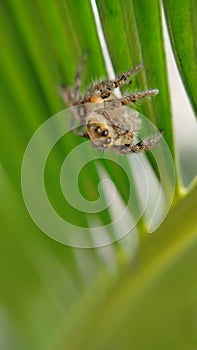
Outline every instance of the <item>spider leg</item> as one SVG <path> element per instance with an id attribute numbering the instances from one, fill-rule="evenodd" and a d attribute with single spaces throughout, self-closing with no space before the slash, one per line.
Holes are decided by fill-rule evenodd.
<path id="1" fill-rule="evenodd" d="M 74 92 L 65 84 L 63 83 L 59 86 L 58 91 L 59 89 L 59 94 L 62 98 L 65 104 L 69 106 L 68 107 L 72 106 L 74 101 L 75 101 L 75 96 Z"/>
<path id="2" fill-rule="evenodd" d="M 123 154 L 138 153 L 140 152 L 149 150 L 155 147 L 158 143 L 163 134 L 163 131 L 161 131 L 161 132 L 154 135 L 133 145 L 128 145 L 114 146 L 112 147 L 115 152 L 118 153 Z"/>
<path id="3" fill-rule="evenodd" d="M 85 129 L 80 129 L 74 128 L 76 129 L 72 129 L 72 132 L 76 135 L 86 138 L 90 138 L 89 137 Z"/>
<path id="4" fill-rule="evenodd" d="M 87 94 L 91 94 L 98 90 L 100 91 L 102 99 L 103 98 L 107 98 L 110 94 L 110 92 L 116 88 L 126 84 L 127 79 L 133 74 L 143 67 L 143 65 L 141 64 L 132 68 L 126 72 L 121 74 L 118 76 L 113 80 L 106 80 L 99 83 L 93 85 L 88 89 Z"/>
<path id="5" fill-rule="evenodd" d="M 70 125 L 72 132 L 77 135 L 84 137 L 89 138 L 86 127 L 86 119 L 88 111 L 87 110 L 85 105 L 84 104 L 80 105 L 77 105 L 70 109 L 74 118 L 71 120 Z M 75 127 L 74 124 L 74 119 L 78 122 L 79 122 L 79 125 Z"/>
<path id="6" fill-rule="evenodd" d="M 126 95 L 119 99 L 120 103 L 123 105 L 131 105 L 129 104 L 134 103 L 139 100 L 147 96 L 153 96 L 158 94 L 159 90 L 158 89 L 155 89 L 151 90 L 147 90 L 140 92 L 133 93 L 129 95 Z"/>
<path id="7" fill-rule="evenodd" d="M 148 90 L 140 92 L 129 94 L 131 95 L 125 95 L 121 98 L 111 99 L 107 101 L 108 100 L 104 100 L 103 105 L 104 103 L 104 109 L 106 110 L 110 110 L 122 107 L 123 106 L 129 105 L 145 97 L 149 96 L 153 96 L 157 94 L 158 94 L 159 90 L 158 89 L 154 89 L 152 90 Z"/>
<path id="8" fill-rule="evenodd" d="M 79 104 L 80 102 L 80 94 L 81 78 L 81 74 L 83 70 L 84 66 L 87 61 L 88 57 L 88 53 L 86 52 L 83 57 L 82 60 L 77 69 L 76 76 L 75 74 L 74 88 L 72 89 L 65 84 L 64 83 L 59 86 L 59 93 L 62 98 L 64 101 L 69 107 L 73 105 L 75 103 L 76 105 L 79 99 Z"/>
<path id="9" fill-rule="evenodd" d="M 85 65 L 87 62 L 88 56 L 88 52 L 84 52 L 86 53 L 84 54 L 82 60 L 78 66 L 77 71 L 75 76 L 75 80 L 74 87 L 75 98 L 78 99 L 80 95 L 81 78 L 81 74 L 83 70 Z"/>

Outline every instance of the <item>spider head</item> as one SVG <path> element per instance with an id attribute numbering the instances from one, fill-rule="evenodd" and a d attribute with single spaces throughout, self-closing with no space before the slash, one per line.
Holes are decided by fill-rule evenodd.
<path id="1" fill-rule="evenodd" d="M 96 147 L 105 148 L 109 147 L 112 145 L 113 141 L 113 128 L 109 125 L 108 125 L 106 120 L 103 115 L 102 115 L 98 113 L 92 113 L 87 119 L 87 125 L 86 123 L 87 131 L 87 132 L 91 140 Z"/>

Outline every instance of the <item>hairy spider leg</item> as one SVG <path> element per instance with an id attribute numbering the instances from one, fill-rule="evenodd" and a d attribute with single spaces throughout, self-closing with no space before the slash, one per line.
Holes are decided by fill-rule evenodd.
<path id="1" fill-rule="evenodd" d="M 85 65 L 86 65 L 88 58 L 88 52 L 85 52 L 81 61 L 79 65 L 78 66 L 77 71 L 75 76 L 74 87 L 75 99 L 79 99 L 80 95 L 81 79 L 81 74 L 83 70 Z"/>
<path id="2" fill-rule="evenodd" d="M 130 94 L 131 95 L 126 95 L 119 99 L 122 105 L 128 105 L 137 101 L 145 97 L 149 96 L 153 96 L 158 94 L 159 90 L 158 89 L 154 89 L 152 90 L 147 90 Z"/>
<path id="3" fill-rule="evenodd" d="M 88 58 L 88 53 L 86 52 L 83 56 L 83 57 L 79 65 L 78 66 L 77 71 L 75 77 L 74 84 L 74 88 L 72 88 L 72 89 L 65 84 L 64 83 L 59 86 L 59 92 L 64 101 L 69 107 L 73 105 L 73 104 L 80 104 L 80 94 L 81 78 L 81 74 L 86 63 Z"/>
<path id="4" fill-rule="evenodd" d="M 133 145 L 128 145 L 114 146 L 112 147 L 115 152 L 122 154 L 138 153 L 140 152 L 149 150 L 153 148 L 159 141 L 163 134 L 163 131 L 160 131 L 162 132 L 156 134 Z"/>
<path id="5" fill-rule="evenodd" d="M 113 99 L 106 101 L 104 101 L 104 109 L 106 110 L 110 110 L 124 106 L 129 105 L 136 102 L 137 101 L 148 96 L 153 96 L 157 94 L 158 94 L 159 90 L 158 89 L 154 89 L 152 90 L 148 90 L 140 92 L 133 93 L 129 95 L 125 95 L 121 98 Z"/>
<path id="6" fill-rule="evenodd" d="M 136 72 L 144 66 L 141 64 L 132 68 L 126 72 L 121 74 L 118 76 L 113 80 L 105 80 L 99 83 L 90 86 L 85 95 L 85 97 L 92 94 L 97 90 L 99 90 L 101 93 L 101 97 L 104 98 L 108 97 L 109 96 L 111 91 L 118 87 L 122 86 L 125 84 L 126 84 L 127 79 Z"/>

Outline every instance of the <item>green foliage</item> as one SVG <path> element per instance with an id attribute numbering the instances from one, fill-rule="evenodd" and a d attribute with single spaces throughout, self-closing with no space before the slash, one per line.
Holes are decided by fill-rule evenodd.
<path id="1" fill-rule="evenodd" d="M 197 52 L 197 45 L 195 40 L 197 33 L 197 5 L 196 1 L 188 0 L 184 1 L 180 9 L 180 5 L 179 1 L 165 0 L 163 2 L 166 15 L 166 19 L 168 24 L 169 32 L 174 53 L 177 64 L 182 78 L 184 83 L 185 88 L 188 93 L 188 95 L 196 114 L 197 108 L 197 100 L 196 85 L 194 82 L 194 78 L 197 73 L 197 66 L 196 62 Z"/>
<path id="2" fill-rule="evenodd" d="M 85 51 L 89 49 L 89 59 L 84 74 L 84 87 L 93 80 L 107 75 L 98 38 L 90 1 L 23 1 L 9 0 L 0 4 L 1 53 L 0 58 L 1 131 L 0 206 L 1 230 L 0 261 L 1 278 L 0 283 L 0 319 L 1 325 L 0 348 L 18 350 L 91 349 L 178 349 L 182 350 L 195 349 L 197 342 L 197 306 L 196 259 L 197 231 L 196 209 L 197 205 L 197 187 L 196 178 L 187 190 L 182 188 L 174 138 L 161 19 L 160 1 L 98 0 L 97 4 L 109 52 L 116 72 L 126 71 L 131 65 L 143 62 L 145 69 L 134 78 L 133 88 L 159 88 L 160 94 L 151 101 L 145 101 L 138 109 L 155 123 L 159 129 L 167 130 L 164 136 L 176 165 L 176 190 L 174 202 L 164 222 L 154 233 L 148 234 L 147 215 L 143 215 L 137 226 L 139 237 L 138 248 L 130 234 L 119 241 L 106 247 L 94 249 L 79 249 L 65 246 L 49 238 L 32 222 L 24 203 L 21 188 L 21 167 L 24 153 L 30 138 L 41 124 L 64 107 L 57 91 L 58 84 L 64 80 L 72 86 L 77 65 Z M 196 113 L 196 20 L 197 13 L 195 1 L 189 0 L 183 2 L 162 0 L 175 57 L 186 91 Z M 86 215 L 66 203 L 58 184 L 61 165 L 67 153 L 82 142 L 75 134 L 62 138 L 48 160 L 45 177 L 49 198 L 59 212 L 77 226 L 89 226 L 94 221 L 105 225 L 111 221 L 112 213 L 107 209 L 98 214 Z M 134 173 L 126 156 L 120 162 L 126 168 L 127 174 L 117 165 L 107 159 L 92 162 L 83 169 L 79 182 L 80 192 L 90 201 L 97 199 L 101 168 L 105 170 L 114 183 L 123 202 L 128 200 L 128 173 L 132 179 Z M 138 215 L 141 205 L 138 186 L 133 181 L 131 189 L 135 205 L 133 216 Z M 157 174 L 153 158 L 149 157 L 151 168 Z M 170 179 L 166 170 L 166 188 L 170 189 Z M 79 158 L 73 161 L 73 169 L 77 168 Z M 72 192 L 72 177 L 68 183 Z M 32 174 L 32 188 L 36 175 Z M 87 146 L 87 157 L 91 151 Z"/>

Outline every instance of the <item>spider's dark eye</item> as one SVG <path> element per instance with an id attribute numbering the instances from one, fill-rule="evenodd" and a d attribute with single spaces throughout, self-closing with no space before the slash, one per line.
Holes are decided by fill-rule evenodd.
<path id="1" fill-rule="evenodd" d="M 107 129 L 104 129 L 102 132 L 102 136 L 106 136 L 104 137 L 108 136 L 109 132 Z"/>
<path id="2" fill-rule="evenodd" d="M 108 137 L 105 142 L 107 143 L 105 144 L 109 144 L 111 141 L 111 137 Z"/>
<path id="3" fill-rule="evenodd" d="M 101 130 L 100 126 L 97 126 L 94 131 L 99 134 L 101 134 Z"/>

